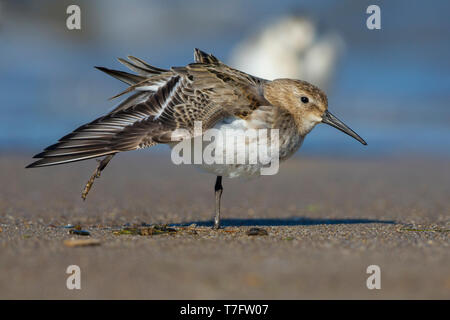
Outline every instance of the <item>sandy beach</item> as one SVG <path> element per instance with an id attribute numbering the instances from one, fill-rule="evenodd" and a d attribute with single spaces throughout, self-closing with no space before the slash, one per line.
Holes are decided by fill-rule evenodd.
<path id="1" fill-rule="evenodd" d="M 121 154 L 114 159 L 93 187 L 85 203 L 80 196 L 83 187 L 96 165 L 94 160 L 69 165 L 38 169 L 23 169 L 31 160 L 28 154 L 2 154 L 0 158 L 0 299 L 316 299 L 320 298 L 341 299 L 450 299 L 450 220 L 450 164 L 448 160 L 411 157 L 360 159 L 305 158 L 300 156 L 283 163 L 279 174 L 248 181 L 225 179 L 222 207 L 223 229 L 216 231 L 210 229 L 214 203 L 213 192 L 214 177 L 191 168 L 171 165 L 169 153 L 148 152 Z M 66 267 L 77 264 L 81 270 L 81 290 L 67 290 L 66 285 Z M 121 231 L 154 224 L 167 224 L 175 230 L 151 235 L 127 233 Z M 366 286 L 368 265 L 378 265 L 381 269 L 381 290 L 369 290 Z M 97 240 L 94 246 L 70 247 L 64 240 Z M 78 225 L 91 235 L 82 236 L 71 233 L 67 225 Z M 269 234 L 250 236 L 246 233 L 253 227 L 263 228 Z"/>

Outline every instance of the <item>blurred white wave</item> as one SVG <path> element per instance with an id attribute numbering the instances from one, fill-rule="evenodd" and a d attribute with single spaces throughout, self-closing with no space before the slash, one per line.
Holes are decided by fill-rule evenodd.
<path id="1" fill-rule="evenodd" d="M 312 19 L 302 16 L 285 16 L 268 25 L 256 34 L 238 44 L 233 51 L 230 60 L 230 64 L 237 68 L 254 75 L 271 80 L 278 78 L 290 78 L 306 80 L 323 88 L 327 87 L 334 72 L 337 63 L 344 50 L 344 43 L 341 37 L 334 31 L 319 32 L 316 24 Z"/>

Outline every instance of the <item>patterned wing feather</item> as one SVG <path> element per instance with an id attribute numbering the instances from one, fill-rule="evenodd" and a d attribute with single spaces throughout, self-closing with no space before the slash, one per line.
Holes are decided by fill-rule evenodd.
<path id="1" fill-rule="evenodd" d="M 62 138 L 55 144 L 47 148 L 34 158 L 41 158 L 28 167 L 45 166 L 72 162 L 151 146 L 158 143 L 168 143 L 172 141 L 172 133 L 177 129 L 187 129 L 192 136 L 195 121 L 201 121 L 204 130 L 210 128 L 223 118 L 233 116 L 245 118 L 261 106 L 268 105 L 261 91 L 263 80 L 228 67 L 213 56 L 196 49 L 195 56 L 197 62 L 183 67 L 178 67 L 166 70 L 153 67 L 137 58 L 129 57 L 130 61 L 120 61 L 139 74 L 135 75 L 104 68 L 101 70 L 131 85 L 124 93 L 134 91 L 134 93 L 122 102 L 108 114 L 80 127 Z"/>

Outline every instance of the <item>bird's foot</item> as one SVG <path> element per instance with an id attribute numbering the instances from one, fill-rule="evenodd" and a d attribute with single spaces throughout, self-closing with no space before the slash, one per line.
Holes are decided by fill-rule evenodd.
<path id="1" fill-rule="evenodd" d="M 221 228 L 220 225 L 221 224 L 214 224 L 212 228 L 214 230 L 219 230 Z"/>
<path id="2" fill-rule="evenodd" d="M 86 184 L 81 196 L 83 200 L 86 200 L 86 198 L 90 190 L 91 189 L 95 179 L 100 177 L 102 171 L 107 165 L 114 155 L 113 153 L 112 155 L 108 155 L 108 156 L 101 160 L 97 160 L 99 163 L 95 170 Z"/>

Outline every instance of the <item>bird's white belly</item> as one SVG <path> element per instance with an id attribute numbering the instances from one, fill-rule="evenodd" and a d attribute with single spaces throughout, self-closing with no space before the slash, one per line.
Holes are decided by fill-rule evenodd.
<path id="1" fill-rule="evenodd" d="M 218 176 L 222 176 L 230 178 L 239 177 L 255 177 L 261 175 L 271 175 L 277 173 L 280 158 L 284 159 L 290 156 L 300 146 L 302 138 L 288 146 L 278 143 L 283 140 L 278 130 L 262 129 L 255 130 L 249 127 L 249 122 L 243 119 L 229 118 L 222 121 L 215 126 L 213 134 L 215 138 L 208 139 L 203 136 L 202 150 L 203 154 L 203 160 L 201 164 L 195 164 L 199 169 Z M 215 155 L 212 163 L 206 159 L 209 154 Z M 286 150 L 288 148 L 293 150 Z"/>

